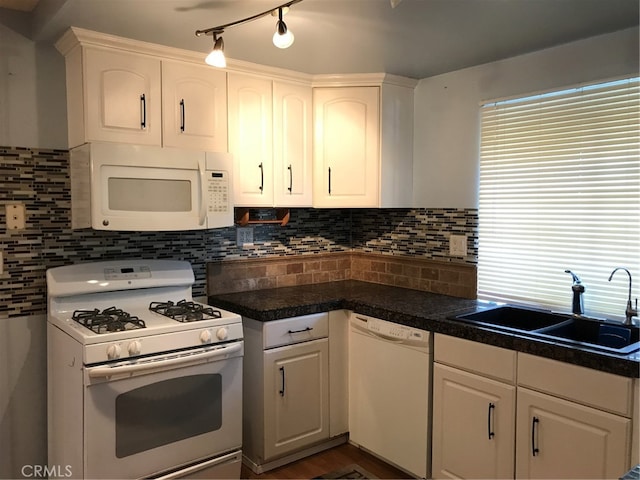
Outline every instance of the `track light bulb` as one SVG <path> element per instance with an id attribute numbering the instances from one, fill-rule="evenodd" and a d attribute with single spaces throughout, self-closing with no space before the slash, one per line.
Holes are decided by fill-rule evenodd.
<path id="1" fill-rule="evenodd" d="M 288 29 L 286 25 L 282 19 L 283 13 L 283 9 L 279 7 L 278 12 L 279 18 L 276 25 L 276 31 L 273 36 L 273 42 L 276 47 L 283 49 L 290 47 L 294 41 L 294 36 L 292 32 Z"/>
<path id="2" fill-rule="evenodd" d="M 224 53 L 224 42 L 222 37 L 218 37 L 216 33 L 213 33 L 214 45 L 211 51 L 205 59 L 206 63 L 212 66 L 220 68 L 226 68 L 226 59 Z"/>

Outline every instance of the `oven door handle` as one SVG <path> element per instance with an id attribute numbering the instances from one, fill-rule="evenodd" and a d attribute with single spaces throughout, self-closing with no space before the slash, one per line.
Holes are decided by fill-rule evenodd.
<path id="1" fill-rule="evenodd" d="M 107 378 L 115 375 L 124 374 L 132 374 L 139 373 L 151 370 L 162 370 L 188 364 L 211 360 L 220 357 L 225 357 L 242 350 L 243 346 L 243 342 L 236 342 L 232 344 L 203 352 L 182 354 L 176 357 L 144 361 L 127 365 L 95 367 L 88 369 L 88 374 L 90 378 Z"/>

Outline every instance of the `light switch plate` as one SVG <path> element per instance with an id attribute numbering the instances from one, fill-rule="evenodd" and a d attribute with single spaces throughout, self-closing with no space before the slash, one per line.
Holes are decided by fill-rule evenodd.
<path id="1" fill-rule="evenodd" d="M 449 252 L 450 256 L 461 256 L 463 257 L 467 255 L 467 235 L 450 235 L 449 242 Z"/>
<path id="2" fill-rule="evenodd" d="M 25 206 L 21 202 L 16 204 L 6 204 L 6 226 L 7 230 L 21 230 L 25 229 Z"/>

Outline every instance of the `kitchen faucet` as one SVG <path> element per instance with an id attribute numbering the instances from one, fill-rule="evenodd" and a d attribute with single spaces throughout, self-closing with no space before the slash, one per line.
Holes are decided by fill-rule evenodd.
<path id="1" fill-rule="evenodd" d="M 623 267 L 616 267 L 612 272 L 608 280 L 611 281 L 614 274 L 619 270 L 625 270 L 629 277 L 629 287 L 628 300 L 625 312 L 626 318 L 624 325 L 633 325 L 632 317 L 638 316 L 638 301 L 636 297 L 635 302 L 635 308 L 632 307 L 631 297 L 632 287 L 632 276 L 630 272 L 627 268 Z"/>
<path id="2" fill-rule="evenodd" d="M 572 306 L 572 313 L 575 315 L 582 315 L 584 312 L 583 300 L 582 295 L 585 290 L 585 286 L 581 282 L 580 278 L 574 273 L 570 270 L 566 269 L 565 272 L 571 274 L 573 279 L 572 289 L 573 293 Z"/>

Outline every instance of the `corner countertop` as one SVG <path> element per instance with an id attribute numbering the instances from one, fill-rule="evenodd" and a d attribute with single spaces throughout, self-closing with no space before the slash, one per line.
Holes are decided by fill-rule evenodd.
<path id="1" fill-rule="evenodd" d="M 446 317 L 460 313 L 490 308 L 492 304 L 472 299 L 466 299 L 409 289 L 359 281 L 347 280 L 333 282 L 214 295 L 208 297 L 208 304 L 263 322 L 304 315 L 342 309 L 425 330 L 449 335 L 561 361 L 623 376 L 640 378 L 640 352 L 624 355 L 611 354 L 552 342 L 450 320 Z"/>

